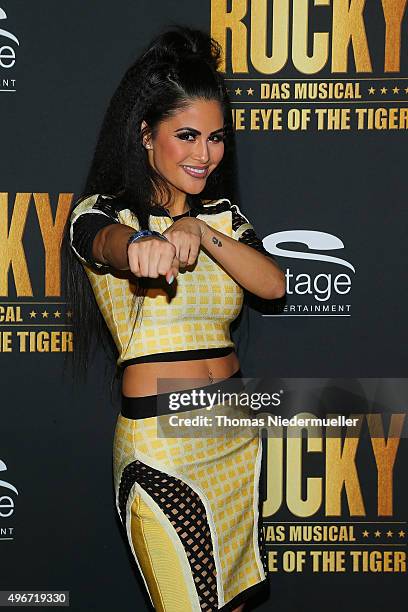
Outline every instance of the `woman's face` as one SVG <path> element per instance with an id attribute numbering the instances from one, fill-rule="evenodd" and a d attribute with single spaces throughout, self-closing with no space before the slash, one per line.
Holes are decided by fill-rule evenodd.
<path id="1" fill-rule="evenodd" d="M 221 107 L 217 100 L 193 100 L 189 106 L 179 111 L 172 117 L 163 121 L 159 124 L 155 138 L 145 140 L 149 162 L 162 177 L 166 179 L 176 198 L 182 194 L 199 194 L 204 188 L 208 177 L 222 160 L 224 153 L 223 129 L 224 123 Z M 146 125 L 143 121 L 142 127 Z"/>

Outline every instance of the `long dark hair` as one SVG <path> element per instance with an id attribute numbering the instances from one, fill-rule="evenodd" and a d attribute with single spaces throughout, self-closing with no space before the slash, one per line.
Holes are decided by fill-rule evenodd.
<path id="1" fill-rule="evenodd" d="M 216 100 L 220 103 L 224 119 L 225 139 L 224 157 L 217 167 L 209 176 L 204 189 L 200 194 L 187 194 L 187 202 L 191 207 L 206 199 L 210 200 L 225 197 L 236 202 L 238 197 L 235 144 L 230 103 L 223 76 L 218 69 L 222 51 L 220 45 L 205 32 L 182 25 L 172 25 L 153 39 L 137 59 L 127 70 L 112 98 L 103 121 L 91 166 L 81 198 L 97 193 L 118 196 L 136 216 L 141 228 L 149 228 L 149 205 L 159 192 L 163 207 L 170 202 L 171 192 L 167 183 L 150 165 L 143 143 L 147 128 L 154 139 L 160 122 L 172 116 L 196 99 Z M 74 343 L 73 360 L 73 377 L 84 379 L 95 347 L 102 346 L 107 354 L 111 365 L 117 360 L 118 352 L 98 307 L 89 281 L 82 265 L 69 246 L 69 221 L 63 239 L 64 268 L 66 272 L 65 292 L 71 307 Z M 145 130 L 140 130 L 143 119 L 147 125 Z M 135 320 L 140 313 L 140 300 L 138 300 L 138 310 Z"/>

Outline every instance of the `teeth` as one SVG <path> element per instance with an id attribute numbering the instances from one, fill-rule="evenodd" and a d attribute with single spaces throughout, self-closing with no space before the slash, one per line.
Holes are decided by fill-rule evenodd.
<path id="1" fill-rule="evenodd" d="M 187 166 L 184 167 L 194 172 L 202 174 L 205 173 L 206 169 L 199 169 Z"/>

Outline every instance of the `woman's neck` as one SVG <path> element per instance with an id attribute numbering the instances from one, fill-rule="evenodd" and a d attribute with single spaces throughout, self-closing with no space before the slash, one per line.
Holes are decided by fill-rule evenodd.
<path id="1" fill-rule="evenodd" d="M 189 211 L 190 207 L 187 200 L 187 195 L 184 193 L 177 196 L 178 197 L 173 197 L 170 203 L 166 207 L 166 209 L 172 217 L 180 215 Z M 155 200 L 160 207 L 164 205 L 156 200 Z"/>

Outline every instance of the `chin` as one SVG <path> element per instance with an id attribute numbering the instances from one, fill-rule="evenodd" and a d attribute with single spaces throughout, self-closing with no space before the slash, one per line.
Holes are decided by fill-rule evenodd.
<path id="1" fill-rule="evenodd" d="M 201 193 L 204 189 L 206 185 L 206 182 L 203 182 L 203 184 L 195 184 L 191 185 L 191 184 L 185 186 L 182 190 L 183 191 L 188 194 L 197 194 Z"/>

